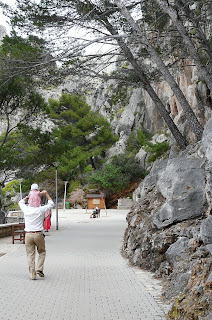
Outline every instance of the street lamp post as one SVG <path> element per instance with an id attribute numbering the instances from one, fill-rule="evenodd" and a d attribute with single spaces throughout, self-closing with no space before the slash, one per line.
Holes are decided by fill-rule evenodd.
<path id="1" fill-rule="evenodd" d="M 22 186 L 20 181 L 20 199 L 22 199 Z"/>
<path id="2" fill-rule="evenodd" d="M 63 210 L 65 211 L 65 207 L 66 197 L 66 189 L 68 181 L 64 181 L 65 185 L 64 196 L 64 206 Z"/>
<path id="3" fill-rule="evenodd" d="M 52 163 L 56 170 L 56 230 L 58 230 L 58 192 L 57 177 L 57 171 L 58 167 L 60 164 L 60 162 L 54 162 Z"/>

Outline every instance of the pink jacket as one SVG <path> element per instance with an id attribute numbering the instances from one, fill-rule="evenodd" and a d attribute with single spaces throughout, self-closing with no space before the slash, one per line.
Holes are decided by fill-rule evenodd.
<path id="1" fill-rule="evenodd" d="M 40 191 L 38 190 L 31 190 L 29 194 L 29 198 L 28 200 L 29 206 L 34 207 L 39 207 L 41 203 Z"/>

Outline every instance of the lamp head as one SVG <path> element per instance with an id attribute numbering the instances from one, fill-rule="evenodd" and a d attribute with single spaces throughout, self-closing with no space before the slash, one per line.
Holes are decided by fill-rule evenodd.
<path id="1" fill-rule="evenodd" d="M 60 162 L 53 162 L 52 164 L 57 170 L 57 168 L 60 164 Z"/>

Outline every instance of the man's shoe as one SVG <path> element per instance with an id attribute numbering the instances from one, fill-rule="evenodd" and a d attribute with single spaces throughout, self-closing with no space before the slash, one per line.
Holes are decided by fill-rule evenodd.
<path id="1" fill-rule="evenodd" d="M 38 270 L 37 269 L 37 273 L 40 277 L 44 277 L 44 273 L 42 271 Z"/>
<path id="2" fill-rule="evenodd" d="M 30 276 L 31 281 L 32 280 L 36 280 L 36 274 L 35 273 L 31 273 Z"/>

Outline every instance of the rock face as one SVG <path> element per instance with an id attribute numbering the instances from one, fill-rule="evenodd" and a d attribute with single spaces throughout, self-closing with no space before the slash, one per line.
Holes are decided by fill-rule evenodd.
<path id="1" fill-rule="evenodd" d="M 128 225 L 124 237 L 123 252 L 132 264 L 155 272 L 156 276 L 161 277 L 167 282 L 164 291 L 164 298 L 174 300 L 172 309 L 169 314 L 169 319 L 207 319 L 207 315 L 211 313 L 211 293 L 212 249 L 212 215 L 208 216 L 212 202 L 211 174 L 212 162 L 211 152 L 212 148 L 212 139 L 211 132 L 212 120 L 209 120 L 205 127 L 202 141 L 197 144 L 190 145 L 185 151 L 177 154 L 173 151 L 171 158 L 156 162 L 149 173 L 134 194 L 135 203 L 127 217 Z M 179 315 L 174 318 L 173 314 Z"/>
<path id="2" fill-rule="evenodd" d="M 99 112 L 106 117 L 111 124 L 115 133 L 121 136 L 126 135 L 140 127 L 152 133 L 162 131 L 170 136 L 170 133 L 149 95 L 141 88 L 136 88 L 129 86 L 120 87 L 115 80 L 110 80 L 97 86 L 95 90 L 86 95 L 88 102 L 94 110 Z M 212 114 L 210 95 L 204 83 L 198 81 L 198 75 L 195 67 L 191 68 L 192 62 L 187 60 L 183 66 L 182 71 L 176 74 L 176 80 L 191 106 L 203 125 L 205 125 L 206 121 L 211 118 Z M 162 82 L 153 84 L 154 89 L 160 98 L 173 120 L 176 124 L 181 132 L 193 142 L 194 137 L 188 125 L 181 107 L 166 81 L 160 81 Z M 123 153 L 123 147 L 121 142 L 120 147 L 115 149 L 117 153 Z"/>
<path id="3" fill-rule="evenodd" d="M 200 234 L 201 238 L 205 245 L 206 244 L 212 244 L 212 216 L 210 216 L 202 222 L 200 230 Z"/>
<path id="4" fill-rule="evenodd" d="M 212 117 L 207 123 L 205 127 L 205 129 L 203 133 L 202 143 L 203 149 L 205 153 L 205 156 L 209 162 L 212 161 Z"/>
<path id="5" fill-rule="evenodd" d="M 189 246 L 188 248 L 189 239 L 186 237 L 179 237 L 177 241 L 171 245 L 170 246 L 166 252 L 166 258 L 169 263 L 174 266 L 178 261 L 186 259 L 187 254 L 188 256 Z"/>
<path id="6" fill-rule="evenodd" d="M 201 159 L 183 158 L 176 159 L 170 159 L 164 169 L 160 171 L 156 186 L 158 190 L 166 200 L 166 201 L 159 211 L 155 214 L 152 220 L 154 226 L 155 226 L 159 229 L 171 225 L 175 222 L 183 221 L 190 218 L 194 218 L 202 214 L 205 201 L 204 193 L 205 177 L 204 168 L 203 170 L 204 163 Z"/>
<path id="7" fill-rule="evenodd" d="M 48 91 L 42 92 L 46 99 L 50 97 L 57 99 L 62 92 L 82 93 L 86 98 L 87 102 L 91 107 L 93 111 L 101 113 L 111 124 L 114 133 L 118 135 L 120 139 L 112 150 L 108 152 L 107 157 L 111 157 L 115 154 L 119 154 L 124 152 L 127 139 L 132 131 L 136 131 L 139 127 L 152 133 L 162 132 L 170 137 L 170 133 L 158 110 L 148 94 L 140 87 L 134 87 L 131 85 L 121 85 L 114 80 L 109 80 L 105 82 L 98 80 L 90 85 L 86 79 L 81 79 L 77 76 L 74 78 L 67 78 L 64 84 L 54 89 L 52 88 Z M 195 67 L 191 68 L 191 61 L 187 61 L 182 67 L 183 71 L 179 72 L 175 75 L 176 80 L 192 108 L 199 118 L 201 122 L 204 126 L 206 122 L 212 115 L 210 95 L 204 83 L 198 81 L 198 75 Z M 189 127 L 182 109 L 166 81 L 152 84 L 156 92 L 179 129 L 190 141 L 193 141 L 194 137 Z M 141 155 L 142 159 L 145 156 Z"/>

